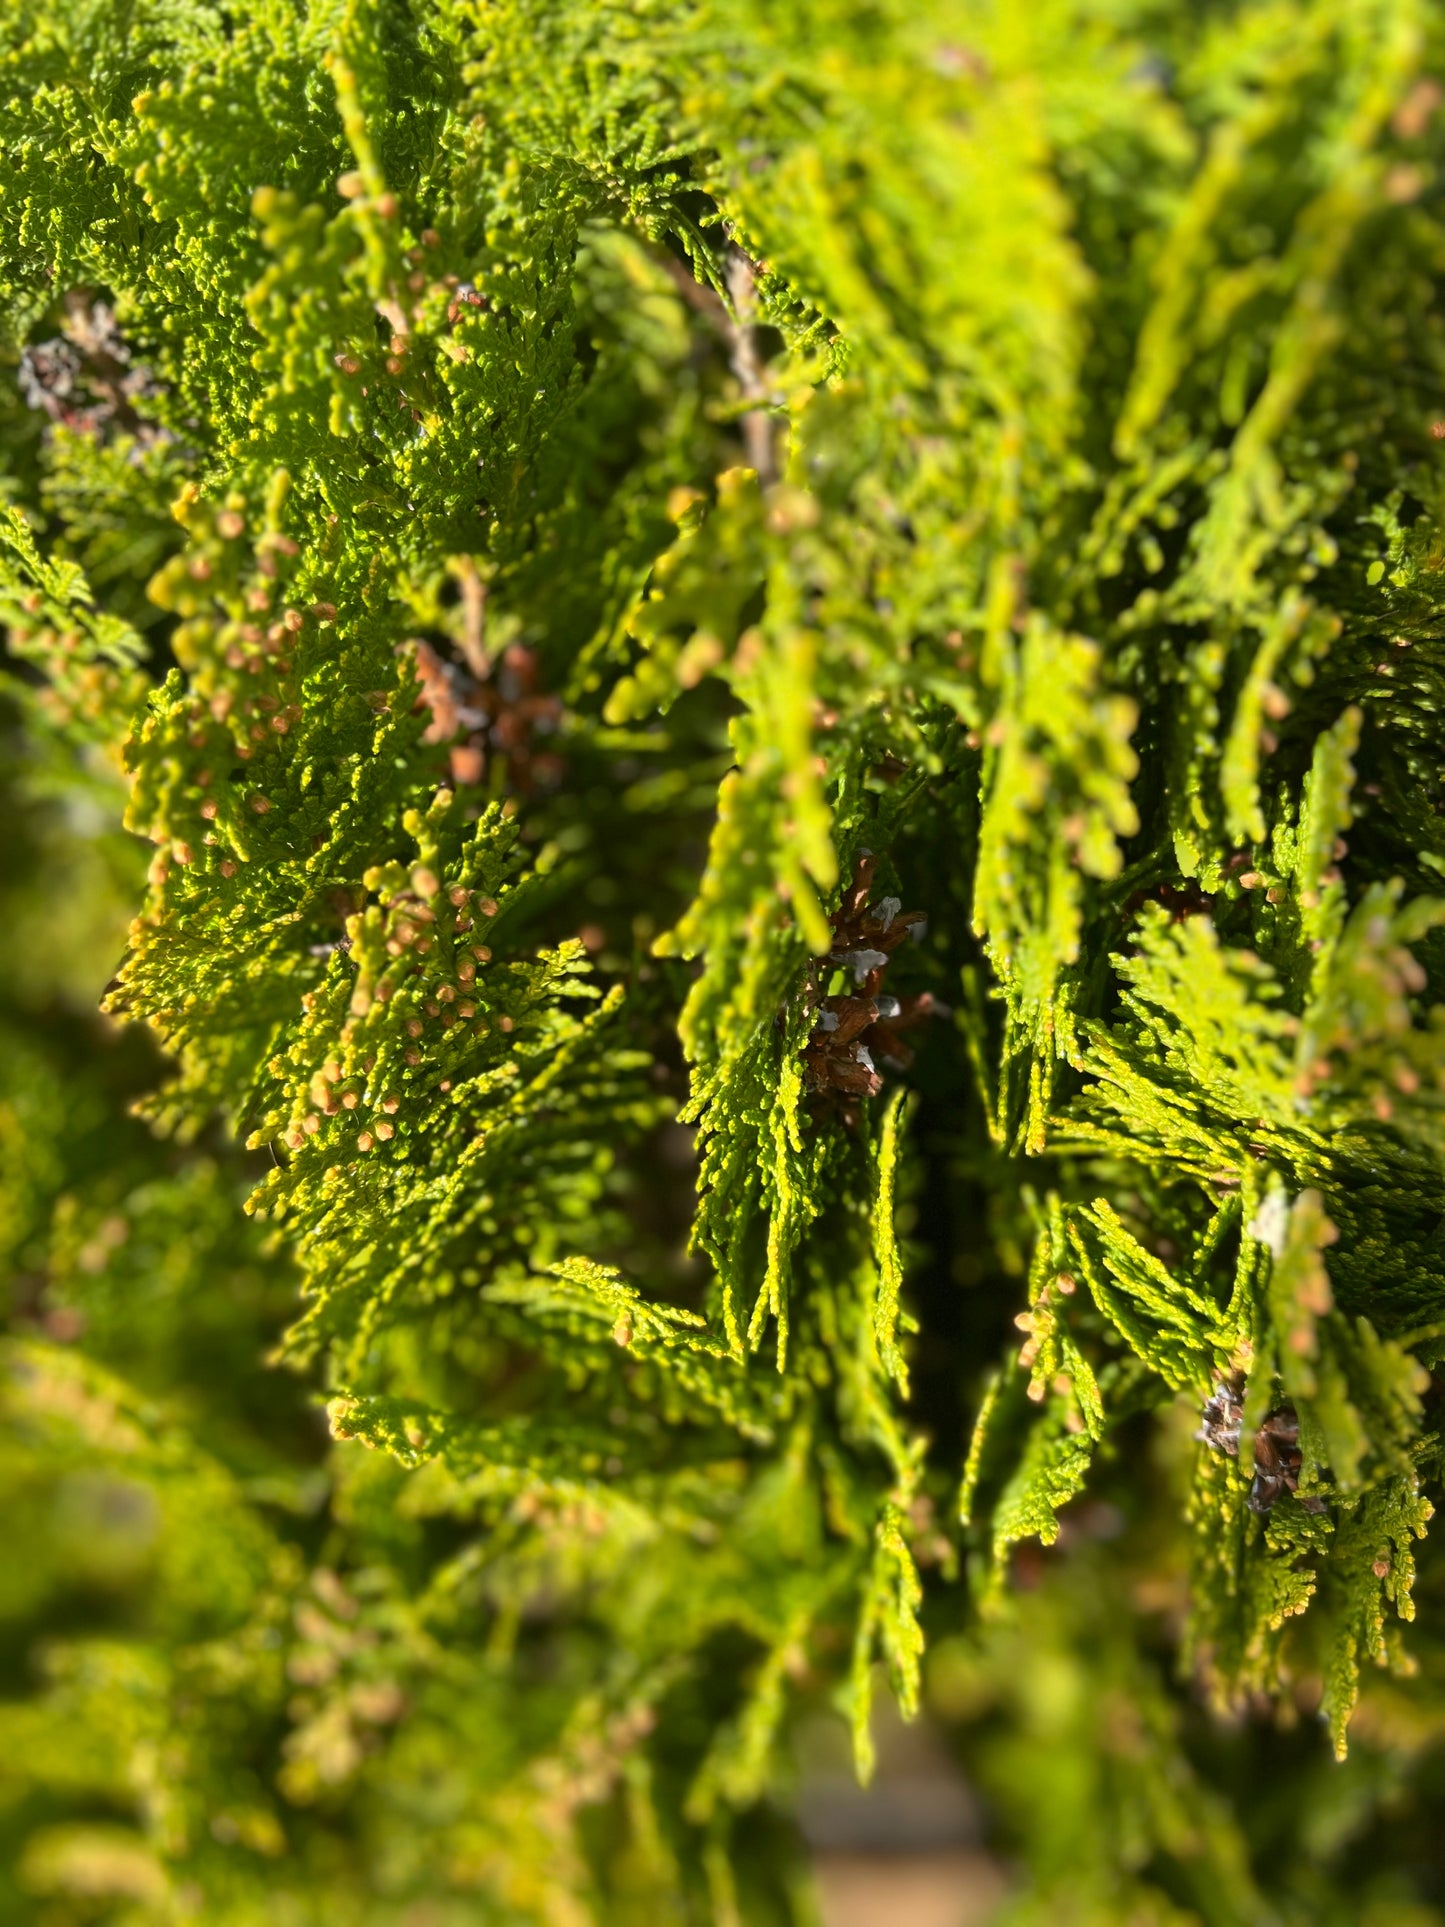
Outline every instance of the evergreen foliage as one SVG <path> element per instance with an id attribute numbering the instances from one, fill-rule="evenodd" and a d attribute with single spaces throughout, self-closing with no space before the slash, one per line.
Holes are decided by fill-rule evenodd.
<path id="1" fill-rule="evenodd" d="M 978 5 L 971 0 L 259 0 L 241 19 L 205 0 L 13 0 L 2 22 L 0 609 L 7 641 L 0 1221 L 12 1313 L 0 1486 L 24 1556 L 0 1582 L 7 1633 L 0 1776 L 6 1914 L 34 1922 L 804 1921 L 811 1902 L 786 1804 L 790 1732 L 813 1709 L 843 1712 L 865 1777 L 876 1692 L 947 1723 L 1025 1864 L 1008 1918 L 1100 1923 L 1445 1919 L 1430 1843 L 1445 1733 L 1445 1646 L 1412 1599 L 1440 1469 L 1431 1373 L 1445 1354 L 1445 856 L 1438 575 L 1445 549 L 1441 15 L 1422 0 Z"/>

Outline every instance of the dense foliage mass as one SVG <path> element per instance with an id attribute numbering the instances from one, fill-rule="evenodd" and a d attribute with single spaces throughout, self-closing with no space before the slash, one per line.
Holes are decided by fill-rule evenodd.
<path id="1" fill-rule="evenodd" d="M 843 1713 L 866 1775 L 874 1693 L 928 1705 L 989 1800 L 1020 1923 L 1445 1921 L 1436 1831 L 1445 1793 L 1445 1584 L 1425 1538 L 1439 1466 L 1431 1370 L 1445 1354 L 1445 812 L 1439 571 L 1445 556 L 1445 20 L 1426 0 L 877 0 L 176 0 L 12 0 L 0 20 L 0 610 L 5 626 L 0 1233 L 9 1293 L 0 1583 L 0 1913 L 34 1923 L 802 1922 L 811 1903 L 788 1808 L 790 1733 L 819 1708 Z"/>

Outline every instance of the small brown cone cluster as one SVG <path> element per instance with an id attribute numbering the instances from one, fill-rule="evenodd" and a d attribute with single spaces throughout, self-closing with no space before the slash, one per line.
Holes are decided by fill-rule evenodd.
<path id="1" fill-rule="evenodd" d="M 505 766 L 506 792 L 523 794 L 556 785 L 563 772 L 562 758 L 546 742 L 557 730 L 563 712 L 560 698 L 540 690 L 537 653 L 524 643 L 511 643 L 482 676 L 443 656 L 426 641 L 415 643 L 415 666 L 421 686 L 420 704 L 432 713 L 425 740 L 448 744 L 452 778 L 458 785 L 481 785 L 500 760 Z"/>
<path id="2" fill-rule="evenodd" d="M 30 345 L 22 352 L 17 379 L 26 405 L 43 413 L 53 422 L 85 435 L 101 436 L 114 427 L 144 445 L 162 438 L 163 432 L 137 414 L 137 405 L 158 396 L 160 389 L 150 369 L 135 363 L 110 306 L 78 288 L 65 295 L 62 335 Z"/>
<path id="3" fill-rule="evenodd" d="M 941 1008 L 928 991 L 901 999 L 884 993 L 881 986 L 893 953 L 909 935 L 921 935 L 926 922 L 922 912 L 903 912 L 897 898 L 885 897 L 876 906 L 868 903 L 878 863 L 871 851 L 858 855 L 851 882 L 831 920 L 835 940 L 826 956 L 813 960 L 807 997 L 817 1012 L 815 1027 L 802 1053 L 805 1080 L 818 1114 L 835 1116 L 851 1129 L 859 1123 L 861 1099 L 877 1095 L 884 1085 L 880 1065 L 903 1071 L 913 1060 L 913 1051 L 900 1033 L 921 1023 Z M 826 995 L 827 981 L 840 969 L 851 974 L 854 988 Z"/>
<path id="4" fill-rule="evenodd" d="M 1297 1495 L 1303 1456 L 1299 1446 L 1299 1421 L 1294 1406 L 1287 1402 L 1264 1418 L 1253 1439 L 1253 1476 L 1247 1503 L 1256 1514 L 1267 1514 L 1286 1492 Z M 1203 1409 L 1201 1426 L 1194 1436 L 1217 1452 L 1232 1457 L 1239 1457 L 1243 1411 L 1243 1383 L 1237 1375 L 1218 1382 Z M 1300 1499 L 1306 1510 L 1317 1513 L 1325 1511 L 1325 1502 L 1312 1494 Z"/>

